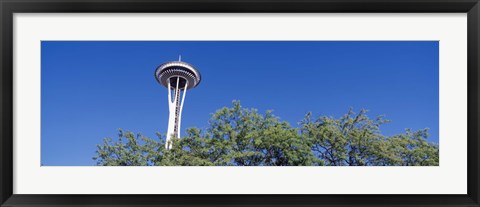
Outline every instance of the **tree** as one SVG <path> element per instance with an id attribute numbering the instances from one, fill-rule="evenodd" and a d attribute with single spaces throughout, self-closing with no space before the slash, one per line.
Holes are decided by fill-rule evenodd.
<path id="1" fill-rule="evenodd" d="M 351 110 L 339 119 L 323 116 L 313 121 L 309 112 L 301 123 L 301 133 L 310 140 L 312 150 L 319 159 L 324 160 L 326 165 L 337 166 L 375 166 L 398 165 L 438 165 L 438 145 L 426 141 L 428 134 L 428 128 L 414 132 L 409 129 L 407 129 L 405 134 L 401 134 L 390 137 L 386 137 L 380 133 L 380 126 L 390 121 L 380 116 L 372 120 L 368 118 L 366 110 L 361 110 L 357 115 Z"/>
<path id="2" fill-rule="evenodd" d="M 414 132 L 408 129 L 405 134 L 388 137 L 381 135 L 379 127 L 389 121 L 379 117 L 372 120 L 366 116 L 367 110 L 361 110 L 357 115 L 351 110 L 339 119 L 323 116 L 313 120 L 311 113 L 306 114 L 305 118 L 300 123 L 300 128 L 292 128 L 289 123 L 282 121 L 269 110 L 264 114 L 258 113 L 256 109 L 242 108 L 240 102 L 234 100 L 232 108 L 225 107 L 215 112 L 209 121 L 209 127 L 204 131 L 197 128 L 188 128 L 185 137 L 171 139 L 173 149 L 165 150 L 165 138 L 158 134 L 158 141 L 130 132 L 119 131 L 117 142 L 105 137 L 103 144 L 97 146 L 95 159 L 98 165 L 133 166 L 143 165 L 172 166 L 312 166 L 329 165 L 336 166 L 347 165 L 352 166 L 375 165 L 438 165 L 438 145 L 427 142 L 428 133 L 427 129 Z"/>
<path id="3" fill-rule="evenodd" d="M 323 163 L 314 157 L 309 147 L 308 141 L 298 134 L 296 129 L 291 127 L 287 122 L 283 122 L 270 111 L 267 111 L 265 115 L 261 115 L 254 109 L 246 109 L 241 107 L 240 102 L 234 100 L 232 108 L 223 108 L 217 111 L 212 117 L 209 123 L 210 127 L 208 128 L 207 139 L 211 141 L 213 145 L 211 153 L 214 154 L 212 161 L 217 165 L 265 166 L 320 165 Z"/>
<path id="4" fill-rule="evenodd" d="M 382 142 L 376 143 L 374 151 L 377 152 L 376 155 L 377 159 L 374 165 L 387 165 L 410 166 L 439 166 L 439 148 L 437 144 L 427 142 L 426 139 L 428 136 L 428 129 L 419 130 L 414 132 L 409 129 L 407 129 L 405 134 L 401 134 L 382 140 Z"/>
<path id="5" fill-rule="evenodd" d="M 153 165 L 157 163 L 162 159 L 165 152 L 164 145 L 161 140 L 158 142 L 151 139 L 140 134 L 135 135 L 131 132 L 125 132 L 119 128 L 118 138 L 115 143 L 111 138 L 105 138 L 102 145 L 97 145 L 96 156 L 92 158 L 97 161 L 97 165 L 110 166 L 142 166 Z"/>

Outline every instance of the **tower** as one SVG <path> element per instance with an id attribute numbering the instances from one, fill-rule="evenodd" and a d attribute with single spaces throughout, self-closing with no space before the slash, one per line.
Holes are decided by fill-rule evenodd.
<path id="1" fill-rule="evenodd" d="M 201 77 L 199 71 L 194 67 L 186 62 L 182 62 L 179 57 L 179 61 L 175 61 L 167 62 L 158 66 L 155 72 L 155 77 L 157 81 L 168 89 L 169 120 L 168 125 L 166 141 L 166 149 L 170 149 L 171 145 L 170 140 L 172 136 L 180 138 L 180 130 L 182 111 L 183 105 L 186 95 L 187 90 L 191 89 L 197 86 L 201 82 Z"/>

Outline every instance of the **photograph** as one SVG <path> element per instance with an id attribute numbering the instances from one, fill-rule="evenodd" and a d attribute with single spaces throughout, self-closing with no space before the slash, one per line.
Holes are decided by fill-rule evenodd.
<path id="1" fill-rule="evenodd" d="M 480 50 L 480 0 L 421 0 L 405 1 L 347 0 L 337 1 L 323 0 L 301 1 L 287 0 L 247 1 L 96 0 L 82 1 L 50 0 L 22 1 L 0 0 L 2 43 L 0 105 L 3 125 L 0 131 L 0 206 L 189 206 L 263 207 L 272 206 L 423 206 L 480 207 L 480 144 L 479 140 Z"/>
<path id="2" fill-rule="evenodd" d="M 296 166 L 326 167 L 335 166 L 354 167 L 383 166 L 440 166 L 439 145 L 439 41 L 199 41 L 85 41 L 43 40 L 41 44 L 41 148 L 40 163 L 41 167 L 58 166 L 249 166 L 253 167 Z"/>

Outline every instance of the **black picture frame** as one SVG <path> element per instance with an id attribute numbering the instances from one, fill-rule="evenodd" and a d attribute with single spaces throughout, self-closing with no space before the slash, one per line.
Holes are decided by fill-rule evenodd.
<path id="1" fill-rule="evenodd" d="M 480 83 L 479 50 L 480 46 L 479 35 L 480 5 L 478 0 L 341 0 L 196 0 L 88 0 L 83 1 L 53 0 L 0 0 L 1 20 L 1 37 L 0 110 L 1 117 L 0 140 L 0 200 L 1 206 L 163 206 L 322 206 L 480 206 L 479 137 L 479 93 Z M 14 105 L 13 98 L 13 13 L 115 13 L 117 12 L 129 12 L 150 13 L 159 12 L 172 13 L 203 12 L 222 13 L 256 13 L 260 12 L 271 13 L 314 13 L 318 12 L 343 13 L 467 13 L 468 38 L 468 176 L 467 194 L 463 195 L 306 195 L 27 195 L 13 194 L 13 111 Z"/>

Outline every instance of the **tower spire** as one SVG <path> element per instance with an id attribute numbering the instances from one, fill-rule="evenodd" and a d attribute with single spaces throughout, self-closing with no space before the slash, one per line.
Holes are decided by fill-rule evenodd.
<path id="1" fill-rule="evenodd" d="M 181 61 L 181 55 L 179 55 L 179 61 Z"/>

